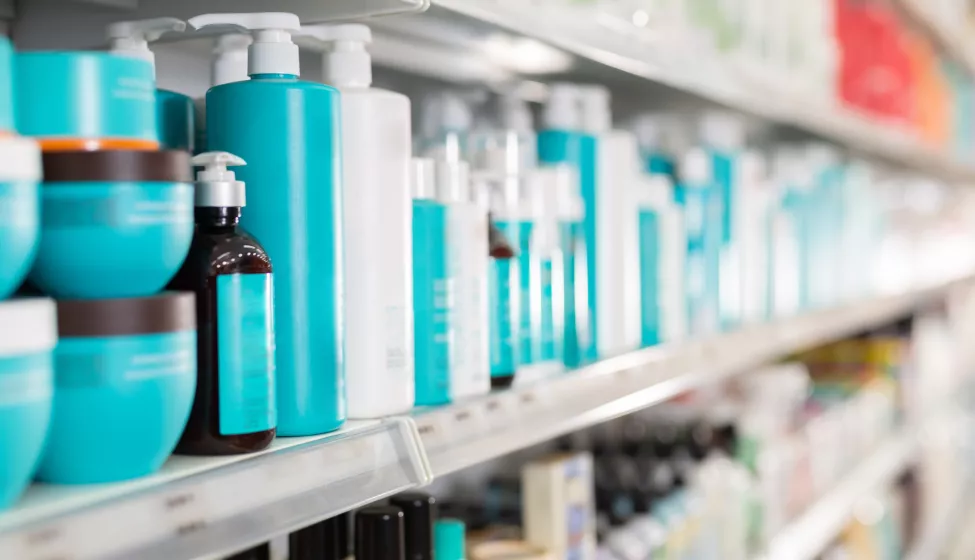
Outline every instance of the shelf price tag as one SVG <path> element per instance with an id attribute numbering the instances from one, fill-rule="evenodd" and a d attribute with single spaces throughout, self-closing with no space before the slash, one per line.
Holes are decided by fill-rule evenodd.
<path id="1" fill-rule="evenodd" d="M 164 494 L 160 499 L 163 511 L 163 517 L 177 537 L 188 535 L 196 532 L 204 528 L 207 522 L 207 512 L 206 501 L 196 488 L 189 488 L 180 491 Z"/>
<path id="2" fill-rule="evenodd" d="M 449 423 L 444 421 L 442 412 L 437 411 L 421 415 L 416 421 L 417 425 L 417 429 L 424 447 L 428 451 L 448 445 L 451 439 L 451 431 Z"/>

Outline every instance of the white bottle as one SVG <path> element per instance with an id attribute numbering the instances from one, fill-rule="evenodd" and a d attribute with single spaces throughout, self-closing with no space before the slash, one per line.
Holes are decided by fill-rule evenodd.
<path id="1" fill-rule="evenodd" d="M 642 346 L 648 346 L 658 343 L 676 343 L 686 336 L 685 284 L 684 261 L 687 243 L 682 210 L 674 200 L 673 185 L 668 177 L 656 174 L 643 177 L 639 182 L 636 197 L 640 223 L 638 242 L 641 248 L 639 258 L 640 268 L 641 306 L 654 306 L 657 311 L 656 323 L 645 316 L 641 322 Z M 656 275 L 653 279 L 643 277 L 644 272 Z M 656 293 L 650 293 L 651 286 L 656 286 Z M 655 254 L 657 262 L 650 262 Z M 643 300 L 652 297 L 652 302 Z"/>
<path id="2" fill-rule="evenodd" d="M 597 137 L 595 207 L 595 277 L 597 301 L 596 331 L 598 355 L 602 357 L 637 349 L 640 345 L 641 319 L 639 307 L 631 304 L 640 298 L 639 274 L 638 213 L 633 198 L 641 168 L 638 145 L 632 132 L 612 129 L 609 92 L 602 86 L 579 86 L 583 132 Z"/>
<path id="3" fill-rule="evenodd" d="M 451 401 L 489 393 L 491 388 L 490 369 L 488 291 L 488 216 L 485 208 L 472 201 L 468 163 L 455 161 L 436 161 L 435 166 L 436 197 L 447 207 L 446 235 L 449 269 L 454 288 L 451 318 L 454 336 L 451 351 L 450 384 Z"/>
<path id="4" fill-rule="evenodd" d="M 370 87 L 372 79 L 371 58 L 365 47 L 372 40 L 369 28 L 363 25 L 345 24 L 303 28 L 303 33 L 324 42 L 326 49 L 323 59 L 323 82 L 339 89 L 342 103 L 343 230 L 345 251 L 345 288 L 346 370 L 346 396 L 349 418 L 372 418 L 405 412 L 414 405 L 413 320 L 412 313 L 412 231 L 409 177 L 411 154 L 410 101 L 405 95 Z"/>

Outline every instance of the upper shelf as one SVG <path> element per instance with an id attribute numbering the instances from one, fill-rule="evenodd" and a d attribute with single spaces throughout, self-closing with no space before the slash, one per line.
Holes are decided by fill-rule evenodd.
<path id="1" fill-rule="evenodd" d="M 516 76 L 529 79 L 535 69 L 525 67 L 537 59 L 550 61 L 555 74 L 560 50 L 574 65 L 572 74 L 599 81 L 625 80 L 629 90 L 638 91 L 639 81 L 661 84 L 702 99 L 745 112 L 771 122 L 794 127 L 878 158 L 950 180 L 975 180 L 975 166 L 918 140 L 909 130 L 878 121 L 834 103 L 777 87 L 764 80 L 749 79 L 726 62 L 685 57 L 677 58 L 661 55 L 652 45 L 615 31 L 597 22 L 568 17 L 556 18 L 528 2 L 492 0 L 433 0 L 434 8 L 422 16 L 378 21 L 379 30 L 375 48 L 378 62 L 458 82 L 499 81 Z M 517 39 L 534 39 L 536 44 L 500 40 L 498 33 Z M 556 52 L 545 52 L 544 45 L 557 48 Z M 540 65 L 539 73 L 546 73 Z"/>

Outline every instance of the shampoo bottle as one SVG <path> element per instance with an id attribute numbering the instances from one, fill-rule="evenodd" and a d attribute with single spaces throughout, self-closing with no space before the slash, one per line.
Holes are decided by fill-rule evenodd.
<path id="1" fill-rule="evenodd" d="M 406 412 L 414 405 L 412 290 L 412 218 L 409 176 L 411 153 L 410 101 L 405 95 L 371 87 L 372 77 L 371 58 L 365 47 L 371 40 L 370 28 L 357 24 L 304 27 L 302 33 L 325 43 L 323 81 L 340 91 L 342 118 L 343 231 L 345 249 L 345 287 L 346 369 L 354 373 L 346 378 L 348 415 L 352 418 L 373 418 Z"/>
<path id="2" fill-rule="evenodd" d="M 156 97 L 156 110 L 158 131 L 161 148 L 193 152 L 195 140 L 195 108 L 191 98 L 179 93 L 158 88 L 155 93 Z M 181 32 L 186 28 L 186 22 L 175 18 L 162 17 L 143 20 L 114 23 L 108 26 L 107 32 L 111 45 L 111 53 L 142 59 L 154 65 L 155 57 L 148 47 L 148 43 L 156 40 L 169 31 Z"/>
<path id="3" fill-rule="evenodd" d="M 252 33 L 253 41 L 248 50 L 248 80 L 211 87 L 206 97 L 208 149 L 232 152 L 250 163 L 238 175 L 248 186 L 249 209 L 240 224 L 261 241 L 275 266 L 274 320 L 276 339 L 278 434 L 289 436 L 314 435 L 338 429 L 345 419 L 342 307 L 343 297 L 339 112 L 339 92 L 329 86 L 299 80 L 299 49 L 291 40 L 291 34 L 301 29 L 296 15 L 283 13 L 207 14 L 188 20 L 193 27 L 223 26 Z"/>
<path id="4" fill-rule="evenodd" d="M 538 159 L 541 164 L 565 164 L 572 168 L 578 181 L 576 191 L 583 204 L 576 223 L 568 222 L 561 224 L 562 251 L 574 260 L 581 259 L 581 263 L 567 270 L 567 274 L 574 274 L 571 278 L 567 277 L 564 295 L 565 330 L 564 334 L 565 348 L 564 360 L 567 367 L 576 367 L 587 361 L 595 359 L 596 351 L 592 335 L 594 328 L 592 311 L 595 300 L 595 282 L 589 282 L 595 263 L 590 253 L 591 239 L 589 224 L 591 220 L 584 193 L 594 193 L 596 147 L 595 138 L 582 132 L 580 98 L 578 87 L 571 84 L 559 83 L 552 86 L 549 98 L 543 110 L 543 128 L 538 135 Z"/>
<path id="5" fill-rule="evenodd" d="M 217 455 L 250 452 L 266 448 L 274 438 L 276 423 L 274 333 L 273 324 L 273 279 L 270 259 L 259 243 L 238 226 L 245 199 L 245 187 L 227 167 L 245 164 L 240 158 L 225 152 L 209 152 L 193 157 L 192 164 L 204 167 L 198 174 L 195 192 L 196 231 L 188 257 L 170 284 L 170 289 L 196 292 L 197 313 L 197 388 L 189 420 L 176 451 L 183 454 Z"/>
<path id="6" fill-rule="evenodd" d="M 720 325 L 719 292 L 718 278 L 720 266 L 722 216 L 718 190 L 714 185 L 711 159 L 708 153 L 698 148 L 693 148 L 684 154 L 680 161 L 678 174 L 680 181 L 675 191 L 675 199 L 683 212 L 686 249 L 684 256 L 686 322 L 688 334 L 694 338 L 716 333 Z"/>
<path id="7" fill-rule="evenodd" d="M 415 400 L 417 405 L 437 405 L 451 402 L 451 394 L 453 338 L 453 281 L 450 277 L 447 244 L 447 207 L 436 197 L 436 164 L 432 159 L 416 158 L 412 160 L 410 175 L 412 197 L 413 308 L 415 321 Z"/>

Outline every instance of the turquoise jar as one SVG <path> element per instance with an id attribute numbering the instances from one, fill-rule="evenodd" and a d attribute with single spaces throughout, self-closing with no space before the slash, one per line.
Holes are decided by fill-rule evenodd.
<path id="1" fill-rule="evenodd" d="M 53 395 L 53 352 L 57 338 L 55 307 L 53 300 L 43 298 L 15 299 L 0 303 L 0 458 L 0 510 L 14 503 L 32 478 L 41 455 L 50 421 Z"/>
<path id="2" fill-rule="evenodd" d="M 41 193 L 42 217 L 40 245 L 30 279 L 40 289 L 56 298 L 93 299 L 149 296 L 161 290 L 176 273 L 186 257 L 193 236 L 193 187 L 191 183 L 189 153 L 174 151 L 120 151 L 52 152 L 43 155 L 45 180 Z"/>
<path id="3" fill-rule="evenodd" d="M 41 162 L 40 151 L 36 143 L 29 139 L 12 136 L 0 139 L 0 300 L 7 298 L 17 289 L 27 274 L 37 250 L 40 229 L 39 184 L 41 173 Z"/>
<path id="4" fill-rule="evenodd" d="M 162 89 L 157 89 L 156 94 L 156 103 L 158 130 L 161 148 L 167 150 L 180 150 L 192 153 L 197 153 L 196 138 L 196 108 L 193 100 L 189 97 L 180 93 Z"/>
<path id="5" fill-rule="evenodd" d="M 165 292 L 148 298 L 58 301 L 57 312 L 59 340 L 55 354 L 55 392 L 52 424 L 37 476 L 41 481 L 64 484 L 105 483 L 135 478 L 157 471 L 174 448 L 186 424 L 196 388 L 196 320 L 195 297 L 192 292 Z"/>
<path id="6" fill-rule="evenodd" d="M 101 52 L 29 52 L 15 54 L 16 120 L 19 133 L 37 138 L 45 152 L 55 150 L 158 149 L 155 78 L 152 64 L 145 60 Z"/>
<path id="7" fill-rule="evenodd" d="M 14 112 L 13 49 L 9 40 L 0 34 L 0 134 L 15 131 Z"/>

